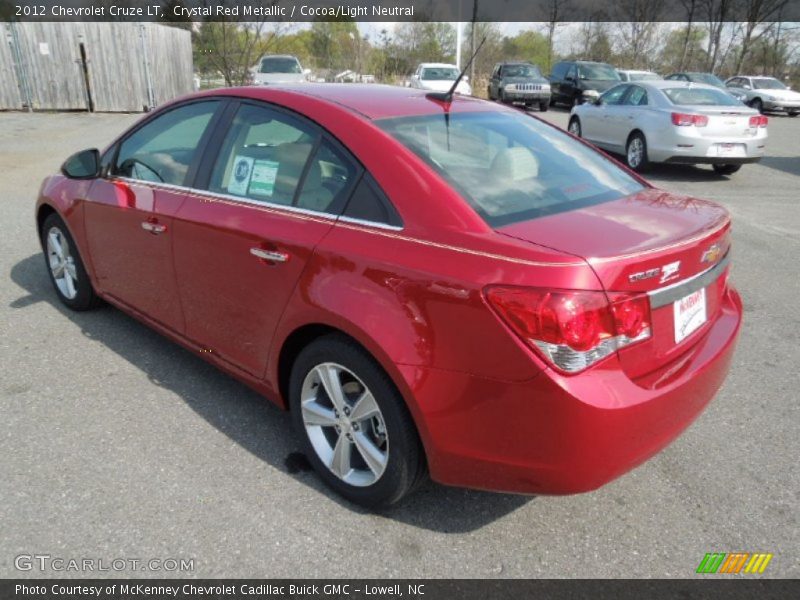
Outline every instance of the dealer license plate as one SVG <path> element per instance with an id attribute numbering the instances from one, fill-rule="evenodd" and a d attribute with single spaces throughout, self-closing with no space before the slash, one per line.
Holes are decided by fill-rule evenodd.
<path id="1" fill-rule="evenodd" d="M 717 156 L 724 157 L 740 157 L 745 156 L 745 149 L 744 145 L 740 144 L 730 143 L 722 143 L 717 145 Z"/>
<path id="2" fill-rule="evenodd" d="M 707 319 L 705 287 L 674 302 L 674 320 L 675 342 L 679 343 L 703 325 Z"/>

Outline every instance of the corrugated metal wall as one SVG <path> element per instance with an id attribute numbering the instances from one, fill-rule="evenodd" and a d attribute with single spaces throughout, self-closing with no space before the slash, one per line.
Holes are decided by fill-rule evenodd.
<path id="1" fill-rule="evenodd" d="M 149 23 L 27 23 L 0 23 L 0 105 L 0 109 L 65 110 L 93 110 L 103 112 L 129 112 L 142 111 L 178 96 L 192 91 L 193 64 L 190 31 Z"/>

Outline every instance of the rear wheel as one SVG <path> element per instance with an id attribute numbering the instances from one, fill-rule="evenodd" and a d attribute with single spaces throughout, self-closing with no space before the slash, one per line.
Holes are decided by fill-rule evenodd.
<path id="1" fill-rule="evenodd" d="M 415 488 L 425 475 L 424 453 L 413 421 L 402 398 L 380 366 L 361 348 L 346 337 L 334 334 L 316 340 L 301 352 L 292 369 L 290 384 L 290 403 L 294 424 L 301 436 L 305 452 L 317 472 L 326 484 L 352 502 L 366 506 L 384 506 L 396 503 Z"/>
<path id="2" fill-rule="evenodd" d="M 571 117 L 568 127 L 568 132 L 577 137 L 581 137 L 581 126 L 580 121 L 578 117 Z"/>
<path id="3" fill-rule="evenodd" d="M 735 173 L 741 169 L 741 165 L 727 164 L 714 164 L 713 168 L 716 173 L 720 175 L 731 175 Z"/>
<path id="4" fill-rule="evenodd" d="M 45 220 L 40 231 L 41 240 L 48 272 L 59 299 L 64 305 L 73 310 L 80 311 L 88 310 L 97 306 L 100 302 L 94 291 L 76 245 L 65 224 L 59 215 L 52 213 Z"/>
<path id="5" fill-rule="evenodd" d="M 647 153 L 647 145 L 643 134 L 636 132 L 629 138 L 626 149 L 626 163 L 628 167 L 635 171 L 640 172 L 646 170 L 649 163 Z"/>
<path id="6" fill-rule="evenodd" d="M 763 102 L 758 97 L 751 102 L 750 106 L 758 111 L 758 112 L 763 114 Z"/>
<path id="7" fill-rule="evenodd" d="M 788 113 L 788 115 L 791 117 L 797 117 L 799 114 L 800 116 L 800 111 L 793 111 Z"/>

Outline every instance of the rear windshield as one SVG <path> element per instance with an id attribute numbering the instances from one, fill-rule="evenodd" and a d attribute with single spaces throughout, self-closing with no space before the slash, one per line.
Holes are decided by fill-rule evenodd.
<path id="1" fill-rule="evenodd" d="M 643 186 L 611 161 L 558 129 L 521 113 L 482 112 L 429 115 L 378 120 L 374 122 L 410 149 L 446 179 L 492 228 L 620 198 L 641 190 Z"/>
<path id="2" fill-rule="evenodd" d="M 629 73 L 630 81 L 640 81 L 655 80 L 659 80 L 662 78 L 658 74 L 654 73 Z"/>
<path id="3" fill-rule="evenodd" d="M 703 88 L 679 87 L 681 88 L 666 88 L 662 89 L 663 92 L 673 104 L 685 106 L 740 106 L 742 103 L 723 90 Z"/>
<path id="4" fill-rule="evenodd" d="M 296 59 L 284 57 L 272 57 L 262 59 L 260 67 L 260 73 L 267 73 L 297 74 L 301 73 L 301 68 L 299 63 Z"/>
<path id="5" fill-rule="evenodd" d="M 446 80 L 453 81 L 459 76 L 459 72 L 456 68 L 446 67 L 427 67 L 423 69 L 421 77 L 424 80 Z"/>
<path id="6" fill-rule="evenodd" d="M 721 88 L 724 87 L 723 81 L 716 76 L 712 74 L 706 73 L 697 73 L 693 74 L 690 74 L 690 80 L 694 82 L 704 83 L 710 85 Z"/>

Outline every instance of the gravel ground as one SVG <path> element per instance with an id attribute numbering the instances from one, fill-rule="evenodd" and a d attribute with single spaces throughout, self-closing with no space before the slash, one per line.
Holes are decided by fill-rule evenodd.
<path id="1" fill-rule="evenodd" d="M 690 577 L 706 551 L 774 552 L 766 576 L 799 577 L 797 508 L 800 488 L 797 464 L 800 321 L 796 307 L 800 289 L 796 259 L 800 256 L 800 118 L 772 117 L 767 158 L 729 178 L 717 177 L 708 167 L 656 167 L 649 176 L 660 187 L 722 202 L 734 217 L 734 280 L 746 302 L 745 324 L 733 368 L 723 389 L 701 418 L 676 442 L 647 464 L 596 492 L 573 497 L 525 497 L 452 489 L 430 484 L 397 509 L 380 514 L 367 513 L 336 498 L 289 456 L 298 449 L 287 417 L 252 392 L 120 312 L 109 307 L 78 315 L 60 308 L 47 278 L 33 227 L 33 204 L 41 178 L 54 171 L 69 152 L 105 143 L 139 117 L 129 115 L 40 114 L 0 113 L 0 271 L 0 357 L 3 367 L 0 396 L 0 577 L 76 575 L 51 571 L 16 571 L 13 558 L 21 554 L 47 554 L 60 558 L 194 559 L 194 571 L 179 573 L 125 570 L 119 574 L 142 576 L 179 575 L 213 577 Z M 567 113 L 552 109 L 544 117 L 565 127 Z"/>

